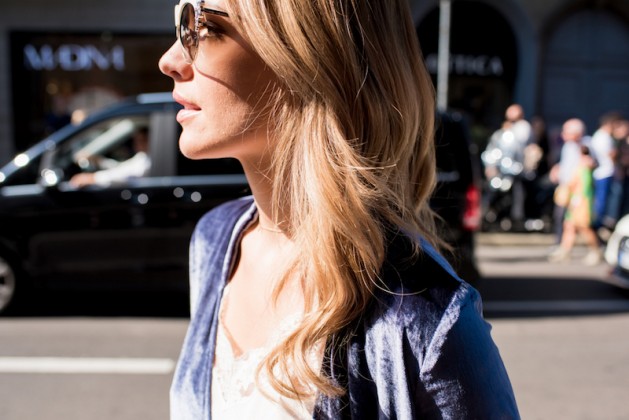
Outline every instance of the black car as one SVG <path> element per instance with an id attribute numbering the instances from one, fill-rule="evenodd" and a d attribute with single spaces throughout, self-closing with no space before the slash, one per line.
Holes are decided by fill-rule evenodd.
<path id="1" fill-rule="evenodd" d="M 443 237 L 452 247 L 452 252 L 445 254 L 459 275 L 473 285 L 477 285 L 480 279 L 480 275 L 475 258 L 475 234 L 481 227 L 481 187 L 480 164 L 475 154 L 471 152 L 468 128 L 463 115 L 457 112 L 441 113 L 437 118 L 435 139 L 437 167 L 437 187 L 431 199 L 430 205 L 437 214 Z"/>
<path id="2" fill-rule="evenodd" d="M 187 290 L 188 242 L 196 221 L 208 210 L 226 201 L 251 193 L 239 163 L 232 159 L 194 161 L 187 159 L 179 152 L 177 144 L 181 129 L 174 117 L 180 106 L 174 102 L 170 93 L 139 95 L 92 116 L 75 126 L 67 126 L 18 156 L 0 170 L 0 313 L 30 286 L 67 290 L 85 287 L 111 290 L 134 289 Z M 473 259 L 473 227 L 466 223 L 476 204 L 474 195 L 469 188 L 473 185 L 467 140 L 457 118 L 443 117 L 441 125 L 443 134 L 438 135 L 439 166 L 443 170 L 434 204 L 447 224 L 449 239 L 458 250 L 453 259 L 464 277 L 472 281 L 478 276 Z M 148 175 L 105 186 L 72 187 L 68 181 L 76 173 L 95 169 L 93 160 L 85 157 L 96 155 L 119 161 L 129 156 L 134 131 L 142 127 L 148 128 L 151 168 Z M 449 138 L 450 130 L 457 133 Z"/>

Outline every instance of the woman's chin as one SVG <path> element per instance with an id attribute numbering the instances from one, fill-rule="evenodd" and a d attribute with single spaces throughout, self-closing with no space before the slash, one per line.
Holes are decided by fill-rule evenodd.
<path id="1" fill-rule="evenodd" d="M 214 159 L 232 157 L 223 150 L 221 150 L 217 147 L 213 148 L 203 144 L 199 144 L 199 140 L 193 141 L 188 141 L 182 136 L 179 142 L 179 148 L 181 153 L 187 158 L 193 160 Z"/>
<path id="2" fill-rule="evenodd" d="M 214 133 L 201 132 L 196 130 L 187 130 L 185 127 L 179 138 L 179 148 L 182 154 L 186 157 L 193 160 L 210 159 L 230 158 L 243 159 L 258 159 L 266 154 L 268 146 L 268 140 L 261 136 L 237 134 L 231 136 L 227 136 L 222 133 L 218 135 Z"/>

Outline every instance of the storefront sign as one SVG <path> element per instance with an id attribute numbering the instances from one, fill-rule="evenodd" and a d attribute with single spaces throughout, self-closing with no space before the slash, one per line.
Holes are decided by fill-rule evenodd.
<path id="1" fill-rule="evenodd" d="M 449 73 L 457 75 L 468 75 L 487 77 L 499 77 L 503 75 L 504 71 L 503 60 L 498 56 L 454 54 L 450 56 L 449 67 Z M 437 74 L 438 58 L 437 54 L 429 54 L 426 58 L 426 66 L 431 74 Z"/>
<path id="2" fill-rule="evenodd" d="M 56 49 L 52 46 L 47 44 L 37 47 L 31 44 L 24 45 L 24 61 L 27 69 L 40 71 L 45 70 L 49 71 L 59 69 L 66 71 L 87 71 L 95 69 L 106 70 L 114 69 L 120 71 L 125 70 L 125 61 L 124 48 L 118 45 L 114 46 L 107 50 L 94 45 L 64 44 L 60 45 Z"/>

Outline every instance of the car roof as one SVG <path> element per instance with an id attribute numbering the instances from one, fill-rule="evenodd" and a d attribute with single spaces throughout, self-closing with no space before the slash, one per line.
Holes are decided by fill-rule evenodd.
<path id="1" fill-rule="evenodd" d="M 134 97 L 136 102 L 143 104 L 154 103 L 161 103 L 174 102 L 173 95 L 172 97 L 172 92 L 157 92 L 153 93 L 146 93 L 140 94 Z"/>

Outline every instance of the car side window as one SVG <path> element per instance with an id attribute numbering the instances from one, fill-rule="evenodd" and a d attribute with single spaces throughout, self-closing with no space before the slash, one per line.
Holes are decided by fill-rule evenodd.
<path id="1" fill-rule="evenodd" d="M 132 158 L 138 153 L 138 136 L 146 135 L 146 146 L 140 147 L 148 147 L 148 116 L 126 116 L 106 120 L 90 126 L 69 138 L 46 155 L 42 161 L 40 172 L 43 184 L 53 185 L 59 182 L 69 181 L 78 174 L 82 173 L 93 174 L 118 167 Z"/>

